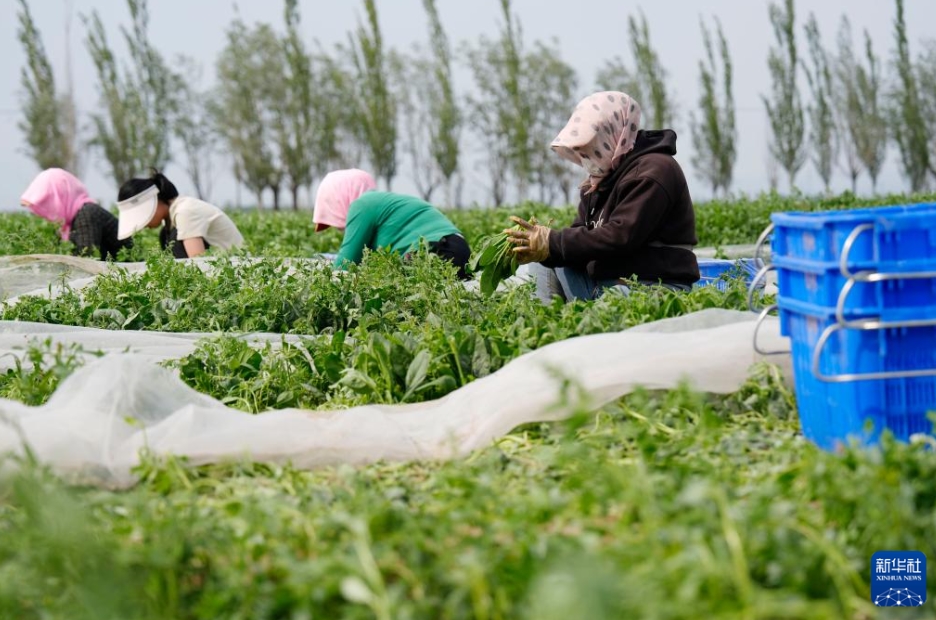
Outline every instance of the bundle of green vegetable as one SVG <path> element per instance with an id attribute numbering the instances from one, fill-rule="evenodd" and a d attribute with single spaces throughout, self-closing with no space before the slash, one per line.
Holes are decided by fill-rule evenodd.
<path id="1" fill-rule="evenodd" d="M 476 273 L 481 269 L 480 287 L 483 294 L 489 295 L 495 291 L 499 283 L 515 274 L 519 265 L 516 254 L 513 250 L 516 246 L 510 242 L 508 232 L 504 231 L 493 235 L 482 237 L 477 251 L 473 255 L 469 264 L 471 271 Z M 510 229 L 518 231 L 523 229 L 518 225 Z M 535 223 L 535 218 L 531 218 L 531 223 Z"/>

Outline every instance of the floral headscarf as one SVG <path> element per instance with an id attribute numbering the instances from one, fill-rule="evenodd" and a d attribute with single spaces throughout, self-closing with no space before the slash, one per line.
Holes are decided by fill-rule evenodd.
<path id="1" fill-rule="evenodd" d="M 593 192 L 604 177 L 613 171 L 623 157 L 633 149 L 640 126 L 641 109 L 638 103 L 624 92 L 605 91 L 589 95 L 577 105 L 570 120 L 551 144 L 551 148 L 561 157 L 584 168 L 590 174 L 581 186 L 589 193 Z"/>

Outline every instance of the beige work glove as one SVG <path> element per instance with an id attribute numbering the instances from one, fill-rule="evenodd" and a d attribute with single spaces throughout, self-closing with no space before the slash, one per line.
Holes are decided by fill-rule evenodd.
<path id="1" fill-rule="evenodd" d="M 541 262 L 549 258 L 549 237 L 551 229 L 547 226 L 529 222 L 515 216 L 511 216 L 511 220 L 517 224 L 522 230 L 508 229 L 506 232 L 510 242 L 516 246 L 513 250 L 516 255 L 519 264 L 524 264 L 534 262 Z"/>

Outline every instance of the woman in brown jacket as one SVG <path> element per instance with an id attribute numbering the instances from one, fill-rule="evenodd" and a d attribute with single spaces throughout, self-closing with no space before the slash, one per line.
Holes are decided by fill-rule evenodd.
<path id="1" fill-rule="evenodd" d="M 630 96 L 619 92 L 598 92 L 580 101 L 568 123 L 550 146 L 558 155 L 584 168 L 588 175 L 581 188 L 581 200 L 577 217 L 570 227 L 556 230 L 511 217 L 523 230 L 509 232 L 520 264 L 533 263 L 530 268 L 537 281 L 537 295 L 546 303 L 556 294 L 565 299 L 595 299 L 607 288 L 616 287 L 627 293 L 626 281 L 635 278 L 641 283 L 688 291 L 700 277 L 697 261 L 692 249 L 697 243 L 693 205 L 683 171 L 674 158 L 676 151 L 676 134 L 671 130 L 640 131 L 640 107 Z"/>

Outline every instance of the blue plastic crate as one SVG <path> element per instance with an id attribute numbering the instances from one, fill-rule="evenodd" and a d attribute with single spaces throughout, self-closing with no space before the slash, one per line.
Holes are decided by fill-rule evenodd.
<path id="1" fill-rule="evenodd" d="M 933 262 L 936 257 L 936 204 L 929 203 L 917 205 L 899 214 L 883 214 L 875 220 L 874 238 L 878 248 L 879 258 L 883 271 L 916 271 L 926 268 L 932 269 L 936 266 Z"/>
<path id="2" fill-rule="evenodd" d="M 747 285 L 751 283 L 758 270 L 755 259 L 745 258 L 736 260 L 720 259 L 697 259 L 700 272 L 700 280 L 695 283 L 695 287 L 714 286 L 720 290 L 727 290 L 729 283 L 728 277 L 741 277 Z"/>
<path id="3" fill-rule="evenodd" d="M 822 262 L 839 262 L 845 241 L 859 225 L 874 223 L 883 218 L 893 222 L 891 226 L 900 226 L 901 217 L 911 215 L 910 219 L 928 221 L 927 228 L 932 228 L 936 222 L 936 204 L 923 203 L 914 205 L 904 205 L 826 212 L 787 212 L 771 214 L 771 220 L 775 226 L 771 246 L 773 255 Z M 875 235 L 867 233 L 858 236 L 850 254 L 849 265 L 859 268 L 877 264 L 880 258 L 875 243 Z M 906 249 L 896 247 L 898 253 Z"/>
<path id="4" fill-rule="evenodd" d="M 787 299 L 779 299 L 781 330 L 791 337 L 794 378 L 800 421 L 805 436 L 824 449 L 833 450 L 841 443 L 853 438 L 866 445 L 878 443 L 882 430 L 889 429 L 897 439 L 907 441 L 912 434 L 934 432 L 927 413 L 936 410 L 936 377 L 855 380 L 844 382 L 825 382 L 812 371 L 813 355 L 821 334 L 837 321 L 831 309 Z M 874 330 L 839 329 L 827 340 L 820 354 L 819 372 L 828 377 L 849 374 L 929 369 L 936 368 L 936 326 Z"/>
<path id="5" fill-rule="evenodd" d="M 838 303 L 841 292 L 847 281 L 846 277 L 842 274 L 838 263 L 810 261 L 795 258 L 775 257 L 773 263 L 777 270 L 778 296 L 834 309 Z M 881 285 L 877 283 L 862 282 L 856 283 L 845 299 L 844 309 L 853 315 L 868 316 L 879 314 L 882 302 Z"/>

